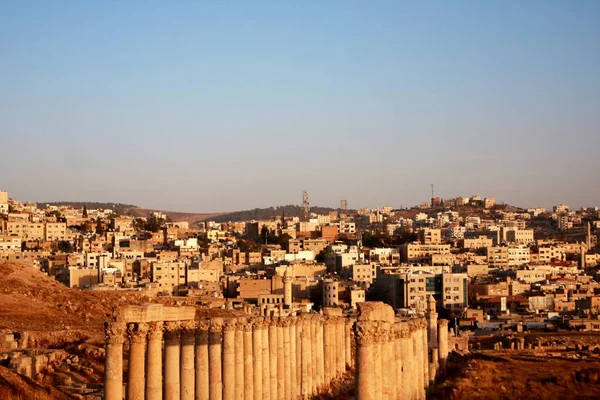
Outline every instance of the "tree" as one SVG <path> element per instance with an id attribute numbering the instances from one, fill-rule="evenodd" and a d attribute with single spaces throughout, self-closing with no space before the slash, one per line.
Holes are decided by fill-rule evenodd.
<path id="1" fill-rule="evenodd" d="M 71 243 L 68 241 L 60 241 L 57 246 L 58 250 L 64 253 L 69 253 L 73 251 L 73 247 Z"/>
<path id="2" fill-rule="evenodd" d="M 328 254 L 333 254 L 333 250 L 332 250 L 331 246 L 327 246 L 327 247 L 320 251 L 315 258 L 315 261 L 320 263 L 324 263 L 326 260 Z"/>
<path id="3" fill-rule="evenodd" d="M 269 231 L 266 225 L 263 225 L 261 229 L 260 238 L 261 236 L 261 242 L 266 242 L 264 241 L 268 240 Z"/>
<path id="4" fill-rule="evenodd" d="M 157 232 L 161 229 L 165 222 L 164 219 L 156 217 L 156 215 L 151 215 L 147 220 L 145 225 L 145 229 L 152 232 Z"/>
<path id="5" fill-rule="evenodd" d="M 104 228 L 102 222 L 102 221 L 99 216 L 96 220 L 96 234 L 100 235 L 104 234 Z"/>
<path id="6" fill-rule="evenodd" d="M 83 207 L 83 217 L 86 218 L 88 217 L 88 212 L 87 207 L 85 204 Z"/>

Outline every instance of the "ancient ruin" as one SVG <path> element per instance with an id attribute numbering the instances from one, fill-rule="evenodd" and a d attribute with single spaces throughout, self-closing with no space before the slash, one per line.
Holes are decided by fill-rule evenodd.
<path id="1" fill-rule="evenodd" d="M 128 306 L 119 311 L 113 321 L 106 323 L 105 400 L 178 399 L 307 399 L 326 391 L 331 382 L 340 378 L 356 363 L 356 398 L 361 399 L 424 399 L 432 371 L 437 370 L 437 360 L 446 360 L 448 352 L 447 343 L 429 347 L 427 330 L 430 325 L 425 318 L 398 320 L 390 306 L 377 302 L 362 303 L 356 318 L 311 313 L 284 317 L 238 317 L 195 320 L 195 307 L 169 307 L 160 305 Z M 123 383 L 124 345 L 129 349 L 127 383 Z M 447 338 L 447 324 L 440 321 L 438 339 Z"/>

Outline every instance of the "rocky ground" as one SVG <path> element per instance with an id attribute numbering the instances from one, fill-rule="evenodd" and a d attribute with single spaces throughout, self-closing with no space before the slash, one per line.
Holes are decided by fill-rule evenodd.
<path id="1" fill-rule="evenodd" d="M 568 335 L 545 337 L 543 343 L 553 347 L 544 347 L 535 350 L 517 351 L 504 350 L 496 351 L 476 351 L 471 355 L 460 357 L 455 355 L 455 361 L 448 369 L 448 374 L 432 389 L 428 398 L 435 399 L 558 399 L 600 399 L 600 335 Z"/>

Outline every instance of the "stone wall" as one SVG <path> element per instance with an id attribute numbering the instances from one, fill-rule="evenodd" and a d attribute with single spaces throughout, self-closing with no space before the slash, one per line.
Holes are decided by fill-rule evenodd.
<path id="1" fill-rule="evenodd" d="M 331 382 L 338 380 L 356 363 L 356 399 L 424 399 L 427 388 L 435 377 L 438 367 L 448 356 L 447 321 L 441 320 L 437 323 L 439 345 L 429 346 L 427 337 L 431 324 L 424 318 L 401 320 L 396 318 L 391 307 L 379 302 L 367 302 L 359 305 L 358 320 L 336 315 L 304 314 L 299 316 L 215 318 L 197 321 L 192 307 L 130 306 L 123 309 L 112 322 L 106 323 L 105 400 L 135 399 L 256 400 L 310 399 L 327 390 Z M 123 382 L 123 344 L 129 344 L 129 370 L 127 382 Z"/>

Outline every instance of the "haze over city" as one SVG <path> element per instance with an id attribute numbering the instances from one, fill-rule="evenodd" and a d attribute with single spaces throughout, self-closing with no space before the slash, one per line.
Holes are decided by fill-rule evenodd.
<path id="1" fill-rule="evenodd" d="M 478 194 L 523 207 L 550 206 L 564 202 L 574 207 L 597 205 L 599 192 L 598 157 L 600 111 L 600 3 L 593 1 L 565 1 L 491 2 L 304 1 L 194 2 L 33 2 L 4 3 L 0 19 L 0 117 L 0 186 L 16 198 L 31 201 L 115 201 L 150 208 L 196 212 L 218 212 L 300 202 L 302 189 L 309 189 L 312 204 L 338 207 L 340 199 L 348 199 L 350 207 L 409 206 L 429 200 L 431 182 L 441 197 Z"/>

